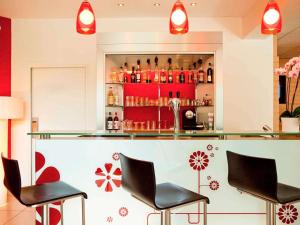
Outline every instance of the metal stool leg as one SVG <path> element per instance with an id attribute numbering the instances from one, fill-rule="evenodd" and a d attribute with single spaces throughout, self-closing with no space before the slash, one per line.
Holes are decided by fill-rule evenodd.
<path id="1" fill-rule="evenodd" d="M 41 224 L 44 225 L 45 225 L 45 221 L 44 212 L 45 211 L 44 206 L 41 206 Z"/>
<path id="2" fill-rule="evenodd" d="M 270 221 L 271 223 L 270 218 L 271 217 L 270 213 L 271 205 L 270 207 L 271 203 L 270 202 L 266 202 L 266 225 L 270 225 Z"/>
<path id="3" fill-rule="evenodd" d="M 204 206 L 203 211 L 203 224 L 206 225 L 207 225 L 207 204 L 205 200 L 203 203 L 203 208 Z"/>
<path id="4" fill-rule="evenodd" d="M 61 225 L 65 224 L 64 223 L 64 214 L 63 207 L 64 201 L 61 201 L 60 207 L 61 219 Z"/>
<path id="5" fill-rule="evenodd" d="M 83 196 L 81 197 L 82 207 L 82 225 L 85 225 L 85 200 Z"/>
<path id="6" fill-rule="evenodd" d="M 45 206 L 45 218 L 46 220 L 45 225 L 49 225 L 50 224 L 49 221 L 50 223 L 49 218 L 49 208 L 48 204 L 46 205 Z"/>
<path id="7" fill-rule="evenodd" d="M 161 225 L 171 225 L 171 212 L 168 208 L 167 210 L 161 211 Z"/>
<path id="8" fill-rule="evenodd" d="M 270 209 L 270 225 L 276 225 L 276 205 L 271 203 L 270 206 L 271 206 Z"/>

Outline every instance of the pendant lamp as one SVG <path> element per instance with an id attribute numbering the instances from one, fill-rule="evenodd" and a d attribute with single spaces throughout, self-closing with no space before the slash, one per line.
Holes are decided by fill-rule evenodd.
<path id="1" fill-rule="evenodd" d="M 264 12 L 262 20 L 261 29 L 261 33 L 264 34 L 272 34 L 274 35 L 280 33 L 282 28 L 282 18 L 279 7 L 275 0 L 270 0 L 267 5 Z"/>
<path id="2" fill-rule="evenodd" d="M 184 6 L 180 0 L 177 0 L 174 5 L 171 12 L 169 25 L 170 33 L 173 34 L 184 34 L 188 32 L 189 30 L 188 16 Z"/>
<path id="3" fill-rule="evenodd" d="M 78 33 L 83 34 L 94 34 L 96 31 L 96 26 L 95 15 L 92 8 L 91 4 L 86 0 L 84 0 L 81 5 L 78 11 L 77 17 L 76 28 Z"/>

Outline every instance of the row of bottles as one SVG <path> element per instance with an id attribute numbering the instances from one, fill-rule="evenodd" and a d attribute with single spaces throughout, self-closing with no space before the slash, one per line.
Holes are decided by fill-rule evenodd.
<path id="1" fill-rule="evenodd" d="M 124 68 L 122 65 L 119 72 L 115 72 L 115 71 L 111 73 L 111 82 L 114 83 L 191 83 L 213 83 L 214 70 L 212 64 L 208 62 L 208 68 L 205 73 L 205 71 L 203 68 L 203 62 L 201 58 L 196 62 L 189 66 L 188 71 L 184 71 L 184 69 L 182 66 L 180 72 L 178 68 L 174 70 L 172 64 L 172 60 L 170 57 L 168 60 L 168 68 L 166 71 L 164 67 L 159 68 L 158 63 L 158 57 L 155 57 L 155 65 L 153 70 L 150 59 L 147 59 L 147 68 L 144 70 L 142 70 L 141 65 L 141 61 L 137 59 L 137 66 L 132 66 L 131 72 L 128 69 L 128 64 L 124 62 Z"/>
<path id="2" fill-rule="evenodd" d="M 114 87 L 109 87 L 109 89 L 107 95 L 107 105 L 110 106 L 118 106 L 119 104 L 119 97 L 118 93 L 115 92 L 113 88 Z"/>
<path id="3" fill-rule="evenodd" d="M 119 118 L 117 114 L 117 113 L 116 111 L 114 117 L 112 117 L 112 112 L 109 112 L 109 115 L 108 115 L 106 123 L 108 125 L 106 126 L 107 130 L 120 130 L 120 122 Z"/>

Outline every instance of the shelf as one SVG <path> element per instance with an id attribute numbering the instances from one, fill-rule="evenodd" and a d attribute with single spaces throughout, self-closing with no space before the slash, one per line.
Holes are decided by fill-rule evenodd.
<path id="1" fill-rule="evenodd" d="M 198 83 L 196 84 L 197 86 L 202 85 L 214 85 L 214 83 Z"/>
<path id="2" fill-rule="evenodd" d="M 116 107 L 123 108 L 125 106 L 117 105 L 106 105 L 106 107 L 112 107 L 110 108 Z"/>
<path id="3" fill-rule="evenodd" d="M 104 83 L 107 85 L 123 85 L 125 83 L 121 83 L 115 82 L 116 83 L 111 82 Z"/>

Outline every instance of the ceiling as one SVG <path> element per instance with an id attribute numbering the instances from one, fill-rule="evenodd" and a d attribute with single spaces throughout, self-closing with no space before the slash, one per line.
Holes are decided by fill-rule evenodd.
<path id="1" fill-rule="evenodd" d="M 80 5 L 83 0 L 0 0 L 0 15 L 3 16 L 13 18 L 74 18 Z M 91 3 L 97 18 L 110 17 L 168 17 L 175 0 L 90 0 Z M 257 0 L 181 0 L 185 5 L 188 12 L 191 17 L 241 17 L 245 15 L 255 3 Z M 189 4 L 196 1 L 197 5 L 193 7 Z M 153 3 L 160 3 L 160 7 L 155 7 Z M 126 4 L 122 7 L 117 6 L 121 2 Z"/>

